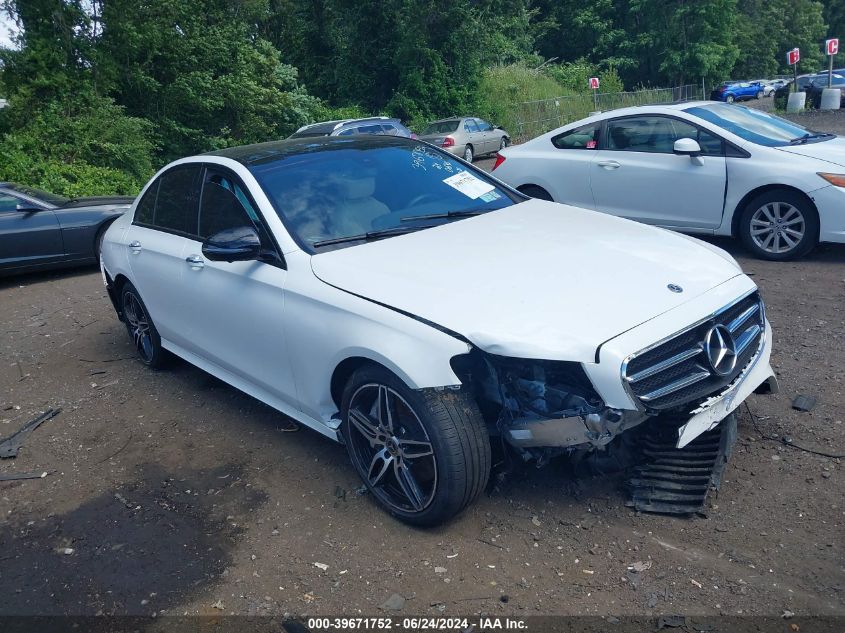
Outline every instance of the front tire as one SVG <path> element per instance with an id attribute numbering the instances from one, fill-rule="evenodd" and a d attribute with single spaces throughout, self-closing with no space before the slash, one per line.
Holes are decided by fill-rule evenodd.
<path id="1" fill-rule="evenodd" d="M 726 102 L 730 104 L 734 103 L 735 99 L 733 95 L 728 95 L 725 100 L 726 100 Z"/>
<path id="2" fill-rule="evenodd" d="M 774 261 L 785 261 L 795 259 L 806 255 L 816 246 L 819 232 L 819 219 L 816 211 L 806 199 L 796 192 L 784 189 L 769 191 L 757 196 L 749 202 L 742 214 L 739 224 L 739 235 L 746 248 L 758 258 Z"/>
<path id="3" fill-rule="evenodd" d="M 463 159 L 468 163 L 472 163 L 474 156 L 473 151 L 473 147 L 470 145 L 466 145 L 463 155 Z"/>
<path id="4" fill-rule="evenodd" d="M 477 405 L 469 395 L 461 391 L 412 390 L 385 368 L 372 365 L 357 370 L 346 385 L 342 402 L 342 434 L 353 465 L 372 495 L 387 512 L 410 525 L 433 526 L 447 521 L 475 500 L 484 488 L 489 477 L 491 458 L 490 440 Z"/>
<path id="5" fill-rule="evenodd" d="M 167 359 L 167 353 L 161 345 L 161 340 L 156 328 L 136 288 L 130 283 L 126 281 L 121 290 L 121 306 L 125 324 L 141 361 L 146 365 L 155 369 L 163 367 Z"/>
<path id="6" fill-rule="evenodd" d="M 756 99 L 759 100 L 763 98 L 764 94 L 763 90 L 756 93 Z"/>

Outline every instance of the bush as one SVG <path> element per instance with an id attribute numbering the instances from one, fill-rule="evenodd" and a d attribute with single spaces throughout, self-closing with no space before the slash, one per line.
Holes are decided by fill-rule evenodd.
<path id="1" fill-rule="evenodd" d="M 14 181 L 73 197 L 104 194 L 135 194 L 154 171 L 152 126 L 146 121 L 128 116 L 109 99 L 92 95 L 79 95 L 73 99 L 45 103 L 34 109 L 23 95 L 13 99 L 9 107 L 2 111 L 3 128 L 9 130 L 0 141 L 0 180 Z"/>

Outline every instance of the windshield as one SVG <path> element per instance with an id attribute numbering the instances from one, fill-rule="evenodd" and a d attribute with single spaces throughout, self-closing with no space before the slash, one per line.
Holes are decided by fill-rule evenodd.
<path id="1" fill-rule="evenodd" d="M 770 147 L 786 146 L 791 142 L 814 132 L 798 124 L 764 112 L 740 106 L 724 104 L 712 104 L 705 106 L 698 106 L 686 109 L 686 112 L 718 126 L 750 142 Z M 831 135 L 816 140 L 822 141 L 835 137 Z"/>
<path id="2" fill-rule="evenodd" d="M 8 189 L 55 206 L 61 206 L 68 203 L 70 199 L 35 188 L 14 183 L 7 183 L 3 186 Z"/>
<path id="3" fill-rule="evenodd" d="M 350 246 L 365 241 L 427 228 L 512 205 L 521 198 L 496 184 L 481 172 L 470 168 L 451 155 L 426 145 L 397 137 L 371 137 L 346 140 L 338 138 L 297 148 L 297 152 L 265 162 L 253 163 L 250 168 L 288 229 L 312 252 L 328 247 Z"/>
<path id="4" fill-rule="evenodd" d="M 423 135 L 442 134 L 446 134 L 451 133 L 457 130 L 459 124 L 459 120 L 454 120 L 450 121 L 444 121 L 432 123 L 427 126 L 423 132 Z"/>

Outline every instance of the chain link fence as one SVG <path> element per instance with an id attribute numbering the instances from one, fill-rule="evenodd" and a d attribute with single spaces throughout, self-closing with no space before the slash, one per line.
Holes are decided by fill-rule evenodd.
<path id="1" fill-rule="evenodd" d="M 549 99 L 517 103 L 515 120 L 516 124 L 515 138 L 521 141 L 533 138 L 570 122 L 586 117 L 596 110 L 605 111 L 628 106 L 661 104 L 702 99 L 706 99 L 702 85 L 691 84 L 672 88 L 643 89 L 635 91 L 597 94 L 594 98 L 593 94 L 565 96 Z"/>

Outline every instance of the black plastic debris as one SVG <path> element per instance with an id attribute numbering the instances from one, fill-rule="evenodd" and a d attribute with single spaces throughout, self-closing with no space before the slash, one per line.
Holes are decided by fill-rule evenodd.
<path id="1" fill-rule="evenodd" d="M 792 408 L 801 412 L 809 412 L 815 407 L 817 400 L 814 396 L 810 396 L 801 394 L 795 397 L 792 402 Z"/>
<path id="2" fill-rule="evenodd" d="M 0 458 L 12 458 L 17 457 L 18 452 L 28 436 L 39 426 L 46 421 L 51 419 L 60 413 L 62 409 L 50 409 L 25 425 L 14 434 L 0 442 Z"/>
<path id="3" fill-rule="evenodd" d="M 719 488 L 725 468 L 736 440 L 737 424 L 735 416 L 731 414 L 714 429 L 702 434 L 682 449 L 676 448 L 677 429 L 654 423 L 642 438 L 642 451 L 646 461 L 634 468 L 634 473 L 627 483 L 631 496 L 628 505 L 640 511 L 667 514 L 689 515 L 702 512 L 709 492 Z"/>

